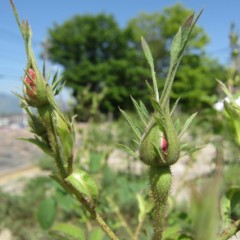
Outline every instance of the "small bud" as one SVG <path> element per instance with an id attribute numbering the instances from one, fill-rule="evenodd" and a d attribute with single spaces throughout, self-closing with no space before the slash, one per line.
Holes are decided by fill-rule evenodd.
<path id="1" fill-rule="evenodd" d="M 26 76 L 24 81 L 29 85 L 29 89 L 28 87 L 26 87 L 26 91 L 29 97 L 34 98 L 35 98 L 37 93 L 36 89 L 37 91 L 36 86 L 36 75 L 33 69 L 29 69 L 28 71 L 29 77 L 28 75 Z"/>

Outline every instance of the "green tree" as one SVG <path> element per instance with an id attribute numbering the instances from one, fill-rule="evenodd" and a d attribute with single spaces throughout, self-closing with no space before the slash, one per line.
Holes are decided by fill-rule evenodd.
<path id="1" fill-rule="evenodd" d="M 80 16 L 76 16 L 61 25 L 56 25 L 49 31 L 49 35 L 46 46 L 48 46 L 47 52 L 51 60 L 62 65 L 64 69 L 63 74 L 67 85 L 73 89 L 73 95 L 77 100 L 81 101 L 80 95 L 86 86 L 91 93 L 99 93 L 104 90 L 105 94 L 100 103 L 99 107 L 102 112 L 109 112 L 118 113 L 118 106 L 128 109 L 131 107 L 128 101 L 130 93 L 138 98 L 146 95 L 145 79 L 149 76 L 149 71 L 143 67 L 143 63 L 140 63 L 145 59 L 139 60 L 138 53 L 134 48 L 130 47 L 124 31 L 120 29 L 112 16 L 100 14 L 95 16 L 88 15 Z M 92 101 L 90 98 L 88 102 L 85 101 L 85 107 L 89 108 Z"/>
<path id="2" fill-rule="evenodd" d="M 163 12 L 150 14 L 143 13 L 130 21 L 125 29 L 120 29 L 118 25 L 112 16 L 101 14 L 94 16 L 88 15 L 80 16 L 76 16 L 60 25 L 56 25 L 50 30 L 46 45 L 49 58 L 54 62 L 61 64 L 64 70 L 63 74 L 66 81 L 66 85 L 73 89 L 73 95 L 79 103 L 81 100 L 81 96 L 86 86 L 92 96 L 100 93 L 104 90 L 104 96 L 98 105 L 101 112 L 105 113 L 112 112 L 116 115 L 118 114 L 118 106 L 127 110 L 132 110 L 132 104 L 129 104 L 129 95 L 146 102 L 146 89 L 145 79 L 150 80 L 150 73 L 146 65 L 140 44 L 140 37 L 144 36 L 148 42 L 152 50 L 155 61 L 157 75 L 160 80 L 166 77 L 169 61 L 169 49 L 174 35 L 178 28 L 189 14 L 190 10 L 187 10 L 182 4 L 177 4 L 163 10 Z M 221 78 L 222 68 L 217 62 L 207 57 L 204 53 L 204 48 L 208 41 L 208 37 L 202 28 L 196 26 L 191 36 L 189 44 L 186 50 L 180 70 L 177 74 L 172 96 L 183 97 L 182 107 L 191 111 L 207 107 L 215 102 L 216 90 L 216 84 L 215 78 Z M 85 108 L 90 108 L 93 101 L 89 97 L 89 101 L 85 101 Z M 161 89 L 163 81 L 159 81 L 159 86 Z"/>

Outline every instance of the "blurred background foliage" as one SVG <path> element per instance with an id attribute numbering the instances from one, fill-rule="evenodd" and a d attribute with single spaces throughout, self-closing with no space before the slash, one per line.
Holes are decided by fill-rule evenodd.
<path id="1" fill-rule="evenodd" d="M 187 9 L 179 3 L 170 7 L 166 8 L 161 12 L 152 14 L 142 13 L 130 21 L 125 28 L 120 28 L 113 16 L 103 14 L 95 15 L 86 15 L 76 16 L 60 25 L 56 24 L 53 28 L 49 29 L 48 37 L 44 44 L 45 47 L 44 52 L 51 61 L 61 65 L 66 85 L 72 89 L 72 94 L 75 100 L 74 111 L 79 114 L 79 120 L 85 121 L 92 115 L 79 109 L 79 104 L 86 112 L 92 104 L 92 99 L 86 99 L 83 95 L 84 91 L 94 95 L 104 93 L 104 95 L 98 103 L 98 108 L 100 113 L 108 114 L 110 113 L 115 117 L 119 116 L 118 107 L 131 111 L 133 107 L 129 102 L 129 96 L 131 95 L 136 99 L 140 99 L 147 104 L 147 90 L 145 81 L 151 81 L 150 72 L 147 67 L 140 44 L 140 37 L 144 36 L 151 48 L 155 62 L 157 75 L 159 80 L 159 89 L 163 86 L 164 79 L 167 73 L 169 61 L 169 50 L 172 39 L 178 28 L 191 11 Z M 225 67 L 219 64 L 217 60 L 209 57 L 205 52 L 205 47 L 209 40 L 207 35 L 201 27 L 196 26 L 192 34 L 174 84 L 172 97 L 176 99 L 181 96 L 180 106 L 186 112 L 199 111 L 210 108 L 217 99 L 217 85 L 216 78 L 223 79 L 225 72 Z"/>

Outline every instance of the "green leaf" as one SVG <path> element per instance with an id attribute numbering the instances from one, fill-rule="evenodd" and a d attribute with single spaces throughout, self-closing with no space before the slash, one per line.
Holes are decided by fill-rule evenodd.
<path id="1" fill-rule="evenodd" d="M 39 139 L 36 137 L 35 139 L 31 138 L 18 138 L 18 140 L 21 140 L 35 144 L 37 146 L 44 152 L 48 155 L 52 157 L 53 155 L 51 150 L 47 144 L 43 142 Z"/>
<path id="2" fill-rule="evenodd" d="M 96 184 L 92 177 L 89 174 L 82 170 L 77 170 L 72 173 L 72 174 L 68 176 L 65 180 L 69 183 L 76 189 L 80 192 L 88 197 L 93 198 L 91 199 L 96 199 L 96 198 L 98 195 L 98 189 Z"/>
<path id="3" fill-rule="evenodd" d="M 155 70 L 154 69 L 154 65 L 152 56 L 151 52 L 147 43 L 143 37 L 141 37 L 142 47 L 146 58 L 150 66 L 152 78 L 153 83 L 153 87 L 156 101 L 159 102 L 159 95 L 157 83 Z"/>
<path id="4" fill-rule="evenodd" d="M 151 68 L 154 68 L 153 60 L 151 52 L 147 43 L 143 37 L 141 37 L 141 42 L 144 53 L 147 60 Z"/>
<path id="5" fill-rule="evenodd" d="M 104 233 L 100 228 L 93 228 L 91 231 L 89 238 L 89 240 L 101 240 L 103 239 L 105 234 Z"/>
<path id="6" fill-rule="evenodd" d="M 175 76 L 177 70 L 181 60 L 183 52 L 185 48 L 189 38 L 191 32 L 196 22 L 200 16 L 202 12 L 203 11 L 201 11 L 195 20 L 196 21 L 193 21 L 194 17 L 194 14 L 190 15 L 184 23 L 179 29 L 173 40 L 170 52 L 170 65 L 167 77 L 161 97 L 160 102 L 162 106 L 167 106 L 168 101 L 169 99 L 172 86 Z"/>
<path id="7" fill-rule="evenodd" d="M 53 223 L 56 215 L 56 206 L 57 208 L 56 202 L 54 198 L 49 198 L 45 199 L 40 203 L 38 211 L 38 219 L 40 224 L 43 229 L 49 229 Z"/>
<path id="8" fill-rule="evenodd" d="M 85 240 L 85 235 L 84 230 L 79 227 L 76 226 L 72 224 L 66 223 L 59 223 L 55 225 L 54 225 L 50 233 L 53 235 L 61 236 L 65 237 L 62 239 L 66 239 L 67 237 L 71 237 L 71 239 Z"/>
<path id="9" fill-rule="evenodd" d="M 183 127 L 182 130 L 179 135 L 179 138 L 182 136 L 189 126 L 195 117 L 196 117 L 197 113 L 192 114 L 189 118 L 188 118 Z"/>
<path id="10" fill-rule="evenodd" d="M 140 127 L 136 124 L 134 122 L 131 118 L 124 110 L 120 109 L 121 112 L 128 122 L 134 132 L 139 139 L 141 139 L 141 132 Z"/>

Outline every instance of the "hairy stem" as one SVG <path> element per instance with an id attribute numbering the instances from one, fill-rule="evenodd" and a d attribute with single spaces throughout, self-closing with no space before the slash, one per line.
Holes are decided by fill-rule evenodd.
<path id="1" fill-rule="evenodd" d="M 168 205 L 168 199 L 171 187 L 172 179 L 171 171 L 169 166 L 162 166 L 157 168 L 155 167 L 150 167 L 149 172 L 149 179 L 151 191 L 154 199 L 154 206 L 153 227 L 153 235 L 152 240 L 161 240 L 163 236 L 163 232 L 166 224 L 166 217 Z"/>

